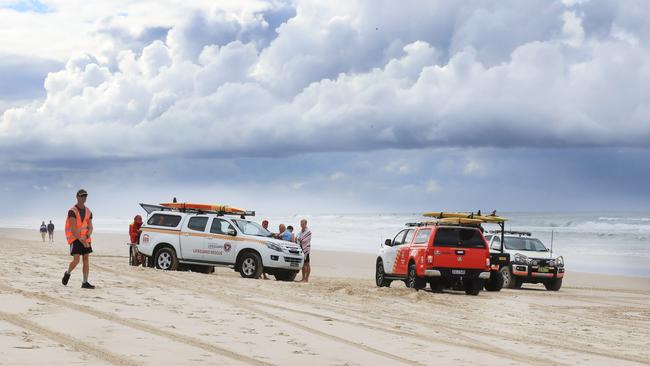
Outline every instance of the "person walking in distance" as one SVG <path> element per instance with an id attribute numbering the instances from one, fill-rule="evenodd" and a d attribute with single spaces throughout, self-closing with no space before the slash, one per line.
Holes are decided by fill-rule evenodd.
<path id="1" fill-rule="evenodd" d="M 49 237 L 49 241 L 52 242 L 54 242 L 54 231 L 55 227 L 51 220 L 50 219 L 48 226 L 47 224 L 47 229 Z"/>
<path id="2" fill-rule="evenodd" d="M 301 230 L 297 237 L 297 241 L 302 248 L 304 255 L 304 264 L 302 270 L 302 278 L 300 282 L 308 282 L 309 277 L 310 273 L 310 257 L 311 241 L 312 235 L 311 231 L 307 226 L 307 220 L 303 218 L 300 222 Z"/>
<path id="3" fill-rule="evenodd" d="M 65 228 L 65 232 L 67 241 L 70 246 L 70 253 L 73 258 L 69 266 L 62 279 L 62 284 L 67 286 L 71 273 L 78 264 L 81 256 L 83 260 L 83 281 L 81 287 L 85 289 L 94 289 L 95 287 L 88 282 L 89 268 L 89 254 L 93 252 L 91 245 L 91 237 L 93 229 L 92 221 L 93 217 L 91 211 L 85 204 L 88 195 L 85 190 L 81 189 L 76 193 L 77 203 L 69 210 Z"/>
<path id="4" fill-rule="evenodd" d="M 45 238 L 47 231 L 47 227 L 44 221 L 42 221 L 42 223 L 40 227 L 40 232 L 42 237 L 42 241 L 45 242 Z"/>

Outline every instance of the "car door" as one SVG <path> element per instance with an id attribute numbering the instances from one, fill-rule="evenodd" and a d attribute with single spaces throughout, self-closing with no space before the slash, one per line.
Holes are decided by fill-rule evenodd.
<path id="1" fill-rule="evenodd" d="M 408 262 L 410 251 L 410 245 L 412 241 L 415 234 L 415 229 L 407 229 L 405 234 L 401 242 L 397 247 L 396 265 L 394 267 L 394 274 L 400 276 L 406 276 L 408 268 Z"/>
<path id="2" fill-rule="evenodd" d="M 208 216 L 192 216 L 186 222 L 181 233 L 181 253 L 182 259 L 189 260 L 205 260 L 206 245 L 207 237 L 206 229 L 209 218 Z"/>
<path id="3" fill-rule="evenodd" d="M 235 240 L 236 236 L 230 235 L 233 233 L 238 234 L 235 228 L 231 223 L 224 219 L 218 218 L 214 218 L 210 226 L 210 234 L 207 238 L 206 259 L 211 262 L 225 264 L 230 264 L 235 262 L 235 254 L 237 251 L 237 241 Z"/>
<path id="4" fill-rule="evenodd" d="M 396 260 L 397 254 L 400 248 L 399 246 L 403 243 L 405 236 L 408 230 L 404 229 L 397 234 L 391 241 L 391 245 L 385 245 L 382 250 L 383 252 L 384 269 L 385 273 L 390 275 L 394 274 L 395 270 Z"/>

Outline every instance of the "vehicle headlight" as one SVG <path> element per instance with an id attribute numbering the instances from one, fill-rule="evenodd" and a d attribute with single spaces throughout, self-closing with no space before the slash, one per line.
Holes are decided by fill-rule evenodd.
<path id="1" fill-rule="evenodd" d="M 268 248 L 276 251 L 281 252 L 283 251 L 282 247 L 274 243 L 270 242 L 265 242 L 265 244 Z"/>
<path id="2" fill-rule="evenodd" d="M 558 267 L 564 267 L 564 260 L 562 256 L 561 256 L 557 258 L 556 259 L 556 263 Z"/>
<path id="3" fill-rule="evenodd" d="M 548 263 L 550 267 L 555 267 L 556 263 L 556 261 L 552 259 L 548 261 Z"/>
<path id="4" fill-rule="evenodd" d="M 528 264 L 528 265 L 532 264 L 532 259 L 531 259 L 524 255 L 516 253 L 514 257 L 514 262 L 517 263 L 524 264 Z"/>

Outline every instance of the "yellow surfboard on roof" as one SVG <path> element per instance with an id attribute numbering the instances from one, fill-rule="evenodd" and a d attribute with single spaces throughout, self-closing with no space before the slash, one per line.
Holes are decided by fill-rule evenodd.
<path id="1" fill-rule="evenodd" d="M 435 218 L 443 220 L 446 219 L 459 219 L 478 220 L 477 224 L 478 223 L 499 223 L 508 220 L 500 216 L 492 215 L 478 215 L 473 213 L 461 212 L 426 212 L 422 216 Z"/>

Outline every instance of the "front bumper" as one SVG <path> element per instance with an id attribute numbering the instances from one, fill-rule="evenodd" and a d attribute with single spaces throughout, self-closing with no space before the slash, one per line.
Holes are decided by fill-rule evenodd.
<path id="1" fill-rule="evenodd" d="M 301 256 L 297 256 L 285 253 L 277 252 L 269 255 L 265 258 L 264 263 L 264 267 L 295 270 L 300 270 L 303 266 L 304 262 L 304 258 Z"/>
<path id="2" fill-rule="evenodd" d="M 447 277 L 445 278 L 453 277 L 476 278 L 485 279 L 489 279 L 490 275 L 490 271 L 486 271 L 471 269 L 455 269 L 447 268 L 443 269 L 442 268 L 438 269 L 429 269 L 424 271 L 424 277 Z"/>
<path id="3" fill-rule="evenodd" d="M 521 264 L 512 263 L 512 274 L 519 277 L 523 277 L 533 279 L 556 278 L 563 278 L 565 273 L 565 267 L 551 267 L 537 266 Z"/>

